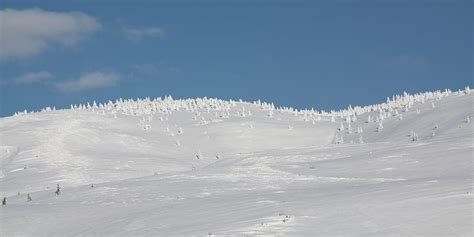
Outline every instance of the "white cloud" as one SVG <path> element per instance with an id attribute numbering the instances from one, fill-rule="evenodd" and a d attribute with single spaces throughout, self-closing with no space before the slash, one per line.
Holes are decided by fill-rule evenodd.
<path id="1" fill-rule="evenodd" d="M 143 38 L 148 37 L 156 37 L 160 38 L 164 36 L 164 32 L 163 29 L 156 27 L 150 27 L 148 28 L 139 28 L 141 29 L 136 28 L 134 29 L 130 28 L 126 28 L 125 27 L 124 32 L 129 40 L 135 41 L 139 41 Z"/>
<path id="2" fill-rule="evenodd" d="M 24 74 L 14 79 L 14 82 L 17 84 L 29 84 L 41 82 L 44 82 L 54 77 L 53 76 L 51 73 L 50 73 L 46 71 L 42 71 L 38 72 L 32 72 Z"/>
<path id="3" fill-rule="evenodd" d="M 120 76 L 118 74 L 114 73 L 97 72 L 93 72 L 82 75 L 79 79 L 60 82 L 56 82 L 55 85 L 57 89 L 63 92 L 75 92 L 94 89 L 107 87 L 114 86 L 120 80 Z"/>
<path id="4" fill-rule="evenodd" d="M 24 58 L 33 56 L 38 54 L 44 50 L 49 46 L 54 46 L 55 44 L 66 45 L 73 45 L 90 33 L 99 30 L 101 26 L 96 19 L 83 13 L 77 12 L 67 12 L 61 13 L 41 10 L 41 9 L 34 8 L 25 10 L 5 9 L 0 11 L 0 31 L 1 35 L 0 46 L 0 60 L 6 60 L 14 58 Z"/>

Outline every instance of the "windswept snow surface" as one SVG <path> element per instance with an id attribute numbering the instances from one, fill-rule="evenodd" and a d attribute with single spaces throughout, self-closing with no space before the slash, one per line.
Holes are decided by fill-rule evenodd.
<path id="1" fill-rule="evenodd" d="M 307 115 L 303 112 L 276 110 L 258 103 L 235 102 L 208 107 L 194 104 L 194 108 L 144 111 L 129 107 L 116 107 L 47 111 L 0 118 L 0 195 L 7 198 L 7 205 L 0 208 L 0 236 L 473 236 L 473 120 L 473 93 L 466 91 L 411 102 L 404 107 L 365 111 L 346 116 L 340 112 Z M 54 194 L 58 182 L 62 188 L 59 197 Z M 27 203 L 28 192 L 33 200 Z"/>

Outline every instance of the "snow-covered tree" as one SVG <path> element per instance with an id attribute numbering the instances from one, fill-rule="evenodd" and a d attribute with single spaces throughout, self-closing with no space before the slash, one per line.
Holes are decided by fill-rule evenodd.
<path id="1" fill-rule="evenodd" d="M 470 94 L 470 87 L 468 86 L 466 86 L 464 90 L 465 95 L 466 94 Z"/>
<path id="2" fill-rule="evenodd" d="M 268 114 L 268 117 L 271 118 L 273 117 L 273 112 L 271 109 Z"/>
<path id="3" fill-rule="evenodd" d="M 343 144 L 344 142 L 343 136 L 341 135 L 336 135 L 334 141 L 335 144 Z"/>
<path id="4" fill-rule="evenodd" d="M 377 132 L 380 132 L 384 127 L 382 122 L 380 122 L 378 123 Z"/>
<path id="5" fill-rule="evenodd" d="M 413 142 L 418 141 L 418 134 L 413 132 L 412 136 L 412 140 Z"/>

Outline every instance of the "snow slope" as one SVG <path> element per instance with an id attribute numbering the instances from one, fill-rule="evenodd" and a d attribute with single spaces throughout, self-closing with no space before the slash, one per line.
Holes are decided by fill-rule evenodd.
<path id="1" fill-rule="evenodd" d="M 384 104 L 333 112 L 296 111 L 289 108 L 277 109 L 266 103 L 227 102 L 211 99 L 174 101 L 170 98 L 156 101 L 119 101 L 105 105 L 24 114 L 0 119 L 0 195 L 7 197 L 7 205 L 0 208 L 0 236 L 296 236 L 473 236 L 473 122 L 466 121 L 473 116 L 474 95 L 467 90 L 463 92 L 428 94 L 395 98 Z M 54 192 L 58 182 L 62 187 L 62 194 L 55 197 Z M 34 200 L 27 203 L 26 193 Z"/>

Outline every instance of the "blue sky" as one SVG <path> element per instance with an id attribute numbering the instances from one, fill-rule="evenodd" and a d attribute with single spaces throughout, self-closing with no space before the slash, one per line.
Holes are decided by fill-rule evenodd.
<path id="1" fill-rule="evenodd" d="M 0 55 L 0 116 L 7 116 L 22 110 L 36 110 L 48 106 L 65 107 L 94 100 L 102 102 L 118 98 L 157 97 L 171 95 L 176 98 L 215 97 L 226 99 L 262 100 L 272 102 L 277 105 L 330 110 L 355 105 L 362 105 L 383 102 L 387 97 L 404 91 L 413 92 L 448 88 L 457 89 L 473 85 L 473 6 L 472 1 L 228 1 L 50 1 L 6 1 L 1 2 Z"/>

